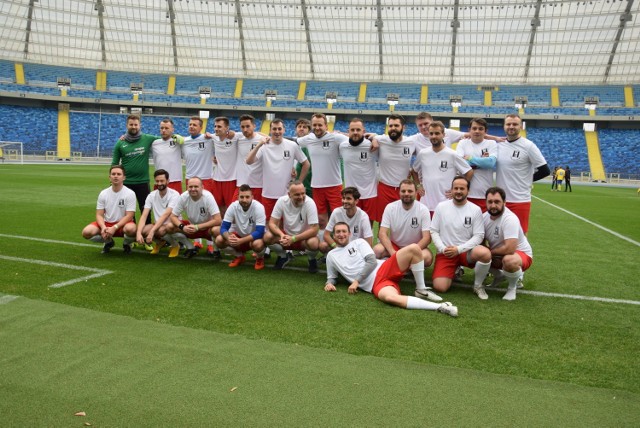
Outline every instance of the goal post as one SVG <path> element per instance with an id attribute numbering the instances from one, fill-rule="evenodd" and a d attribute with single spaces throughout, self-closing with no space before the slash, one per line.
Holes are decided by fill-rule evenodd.
<path id="1" fill-rule="evenodd" d="M 17 162 L 24 165 L 23 142 L 0 141 L 0 162 L 5 163 L 3 162 L 8 161 Z"/>

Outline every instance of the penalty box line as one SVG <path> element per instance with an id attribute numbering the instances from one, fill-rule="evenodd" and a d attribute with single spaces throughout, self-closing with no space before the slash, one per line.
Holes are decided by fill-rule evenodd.
<path id="1" fill-rule="evenodd" d="M 91 272 L 91 274 L 82 276 L 74 279 L 49 285 L 48 288 L 60 288 L 80 282 L 96 278 L 113 273 L 112 271 L 102 269 L 98 269 L 89 267 L 72 265 L 53 262 L 33 259 L 28 259 L 9 256 L 0 255 L 0 259 L 16 262 L 27 263 L 61 268 L 80 271 Z"/>

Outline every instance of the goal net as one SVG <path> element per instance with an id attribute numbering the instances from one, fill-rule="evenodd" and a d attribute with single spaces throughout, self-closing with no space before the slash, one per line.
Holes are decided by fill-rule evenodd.
<path id="1" fill-rule="evenodd" d="M 22 164 L 24 163 L 23 152 L 23 143 L 21 142 L 0 141 L 0 162 L 4 163 L 5 161 L 16 162 Z"/>

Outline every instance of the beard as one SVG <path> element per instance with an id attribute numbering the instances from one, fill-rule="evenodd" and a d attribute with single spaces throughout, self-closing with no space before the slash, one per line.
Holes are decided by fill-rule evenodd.
<path id="1" fill-rule="evenodd" d="M 162 191 L 164 191 L 167 187 L 167 185 L 165 184 L 160 184 L 162 185 L 157 185 L 157 190 Z"/>
<path id="2" fill-rule="evenodd" d="M 505 209 L 503 205 L 503 208 L 500 210 L 493 208 L 495 209 L 489 209 L 488 211 L 491 216 L 497 217 L 501 216 L 504 212 Z"/>
<path id="3" fill-rule="evenodd" d="M 349 142 L 351 146 L 357 146 L 361 144 L 364 140 L 364 137 L 363 137 L 358 140 L 356 140 L 349 138 Z"/>
<path id="4" fill-rule="evenodd" d="M 394 141 L 395 141 L 399 140 L 402 135 L 403 134 L 399 131 L 389 131 L 388 134 L 389 138 Z"/>

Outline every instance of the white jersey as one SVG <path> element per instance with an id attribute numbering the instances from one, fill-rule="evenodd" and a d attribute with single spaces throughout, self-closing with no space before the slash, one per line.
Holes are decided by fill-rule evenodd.
<path id="1" fill-rule="evenodd" d="M 414 141 L 413 139 L 403 136 L 401 141 L 397 143 L 392 140 L 386 135 L 377 136 L 379 144 L 378 154 L 379 160 L 379 181 L 391 187 L 399 187 L 401 181 L 407 178 L 410 170 L 411 160 L 415 150 Z"/>
<path id="2" fill-rule="evenodd" d="M 501 244 L 507 239 L 517 239 L 518 242 L 516 250 L 520 251 L 533 258 L 532 249 L 516 215 L 512 211 L 505 207 L 504 212 L 501 216 L 492 221 L 490 214 L 487 212 L 483 214 L 483 219 L 485 234 L 485 238 L 488 242 L 491 250 Z"/>
<path id="3" fill-rule="evenodd" d="M 250 165 L 245 161 L 250 151 L 259 143 L 262 138 L 259 134 L 255 133 L 253 137 L 248 140 L 242 133 L 237 133 L 233 140 L 237 146 L 236 173 L 236 178 L 238 187 L 244 184 L 248 185 L 252 188 L 262 188 L 263 176 L 263 166 L 261 161 L 259 160 Z"/>
<path id="4" fill-rule="evenodd" d="M 179 216 L 183 213 L 186 213 L 187 220 L 192 224 L 196 224 L 206 222 L 210 220 L 213 215 L 221 213 L 213 195 L 208 190 L 203 190 L 203 193 L 201 197 L 198 201 L 194 201 L 190 196 L 188 191 L 186 191 L 182 194 L 173 210 L 174 215 Z"/>
<path id="5" fill-rule="evenodd" d="M 463 132 L 451 129 L 445 128 L 444 142 L 446 146 L 451 148 L 453 144 L 459 141 L 464 137 L 465 133 Z M 414 140 L 415 145 L 416 153 L 419 153 L 423 149 L 432 147 L 432 145 L 429 137 L 426 137 L 419 132 L 409 137 Z"/>
<path id="6" fill-rule="evenodd" d="M 213 175 L 213 179 L 219 182 L 224 182 L 236 180 L 236 170 L 238 145 L 228 138 L 221 140 L 217 135 L 213 137 L 214 151 L 214 155 L 216 159 L 216 163 L 214 167 Z"/>
<path id="7" fill-rule="evenodd" d="M 348 138 L 341 134 L 327 133 L 318 138 L 312 133 L 297 139 L 298 144 L 302 147 L 307 148 L 312 165 L 311 188 L 324 188 L 342 185 L 342 179 L 340 167 L 340 162 L 339 145 Z"/>
<path id="8" fill-rule="evenodd" d="M 167 139 L 169 140 L 157 139 L 152 143 L 151 147 L 153 162 L 156 170 L 163 169 L 169 173 L 169 182 L 182 182 L 183 174 L 181 145 L 176 143 L 172 138 Z"/>
<path id="9" fill-rule="evenodd" d="M 457 154 L 463 158 L 467 156 L 478 158 L 489 157 L 493 157 L 497 159 L 497 142 L 486 139 L 479 143 L 475 143 L 469 139 L 464 139 L 459 142 L 456 149 Z M 493 168 L 474 168 L 474 173 L 469 191 L 468 198 L 485 199 L 485 193 L 487 189 L 493 186 L 494 181 L 493 172 Z"/>
<path id="10" fill-rule="evenodd" d="M 457 246 L 459 254 L 469 250 L 481 244 L 484 238 L 484 229 L 481 209 L 475 204 L 468 202 L 461 206 L 455 205 L 453 200 L 447 200 L 439 204 L 436 208 L 431 226 L 431 236 L 438 253 L 442 253 L 445 247 L 450 246 Z"/>
<path id="11" fill-rule="evenodd" d="M 284 139 L 281 143 L 277 144 L 270 142 L 261 146 L 256 155 L 257 161 L 262 163 L 263 167 L 262 196 L 271 199 L 276 199 L 287 194 L 287 190 L 288 184 L 291 180 L 291 172 L 295 165 L 294 160 L 303 163 L 307 158 L 302 151 L 299 145 L 292 141 Z"/>
<path id="12" fill-rule="evenodd" d="M 285 233 L 289 235 L 296 235 L 301 233 L 308 229 L 312 225 L 318 224 L 318 214 L 315 202 L 311 198 L 306 197 L 300 207 L 295 207 L 288 194 L 279 198 L 274 207 L 271 216 L 277 220 L 282 220 L 282 227 Z"/>
<path id="13" fill-rule="evenodd" d="M 159 190 L 152 191 L 146 198 L 144 206 L 145 209 L 150 209 L 154 217 L 154 221 L 157 221 L 163 215 L 167 208 L 173 209 L 176 205 L 181 195 L 175 190 L 167 187 L 164 197 L 162 197 Z M 165 223 L 169 222 L 169 217 L 167 217 Z"/>
<path id="14" fill-rule="evenodd" d="M 257 226 L 266 226 L 266 218 L 264 206 L 260 202 L 253 200 L 247 211 L 244 210 L 238 201 L 234 201 L 227 209 L 223 221 L 231 223 L 231 226 L 228 232 L 234 232 L 241 237 L 247 236 L 255 231 Z"/>
<path id="15" fill-rule="evenodd" d="M 135 193 L 130 189 L 125 186 L 123 186 L 121 190 L 117 192 L 113 191 L 112 186 L 101 191 L 98 198 L 96 209 L 99 210 L 104 210 L 104 219 L 106 222 L 115 223 L 122 219 L 126 214 L 126 212 L 135 212 L 137 202 Z"/>
<path id="16" fill-rule="evenodd" d="M 432 147 L 423 150 L 419 152 L 414 163 L 413 168 L 422 178 L 422 182 L 425 192 L 425 196 L 419 201 L 431 210 L 435 210 L 436 206 L 441 202 L 447 199 L 445 193 L 451 189 L 453 179 L 458 175 L 463 175 L 468 172 L 471 168 L 466 161 L 462 158 L 452 149 L 444 146 L 439 152 L 435 152 Z"/>
<path id="17" fill-rule="evenodd" d="M 525 138 L 522 137 L 512 142 L 505 141 L 498 144 L 498 151 L 496 169 L 496 185 L 504 189 L 506 194 L 506 202 L 531 202 L 531 186 L 533 182 L 533 175 L 535 169 L 548 163 L 547 162 L 537 146 L 532 142 Z"/>
<path id="18" fill-rule="evenodd" d="M 345 187 L 353 187 L 357 188 L 361 195 L 361 199 L 368 199 L 377 197 L 377 168 L 376 163 L 378 154 L 370 152 L 371 142 L 365 139 L 358 146 L 352 146 L 348 139 L 340 143 L 339 148 L 339 152 L 344 164 L 344 173 Z"/>
<path id="19" fill-rule="evenodd" d="M 348 224 L 351 232 L 350 240 L 352 241 L 359 238 L 367 239 L 365 238 L 373 237 L 369 216 L 360 208 L 356 206 L 356 212 L 353 217 L 349 218 L 344 207 L 340 207 L 334 210 L 333 210 L 326 226 L 326 230 L 332 231 L 336 223 L 343 222 Z"/>
<path id="20" fill-rule="evenodd" d="M 423 232 L 430 230 L 431 221 L 429 210 L 423 205 L 415 201 L 410 209 L 406 210 L 402 205 L 402 201 L 398 200 L 388 204 L 384 210 L 380 227 L 384 227 L 390 229 L 390 240 L 395 244 L 401 248 L 414 243 L 418 243 L 423 238 Z"/>
<path id="21" fill-rule="evenodd" d="M 326 255 L 327 279 L 337 280 L 339 274 L 350 283 L 357 279 L 361 273 L 365 265 L 365 256 L 375 254 L 367 242 L 362 239 L 351 240 L 345 247 L 337 247 L 333 249 Z M 377 266 L 368 276 L 360 281 L 358 287 L 364 291 L 371 293 L 376 275 L 379 268 L 384 262 L 384 260 L 376 260 Z"/>
<path id="22" fill-rule="evenodd" d="M 191 136 L 185 138 L 182 147 L 183 155 L 186 167 L 186 179 L 197 177 L 203 180 L 212 178 L 213 164 L 212 165 L 213 149 L 213 140 L 209 139 L 205 139 L 204 135 L 200 135 L 195 138 Z"/>

